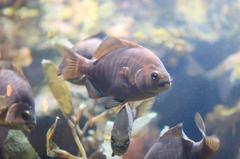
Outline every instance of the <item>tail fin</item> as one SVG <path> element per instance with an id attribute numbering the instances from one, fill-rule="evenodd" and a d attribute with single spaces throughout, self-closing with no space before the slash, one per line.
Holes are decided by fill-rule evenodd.
<path id="1" fill-rule="evenodd" d="M 64 57 L 62 62 L 59 67 L 59 74 L 57 75 L 61 75 L 64 80 L 69 80 L 81 77 L 86 71 L 86 70 L 88 66 L 88 60 L 85 58 L 81 56 L 76 54 L 70 49 L 64 48 Z"/>
<path id="2" fill-rule="evenodd" d="M 211 155 L 217 152 L 220 146 L 220 142 L 219 138 L 218 138 L 215 136 L 209 136 L 205 138 L 205 143 L 208 149 L 209 154 Z"/>

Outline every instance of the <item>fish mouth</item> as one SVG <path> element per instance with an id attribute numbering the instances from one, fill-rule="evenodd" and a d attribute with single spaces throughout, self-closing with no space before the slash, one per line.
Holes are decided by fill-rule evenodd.
<path id="1" fill-rule="evenodd" d="M 163 87 L 168 88 L 171 86 L 171 81 L 160 81 L 158 85 L 159 87 Z"/>
<path id="2" fill-rule="evenodd" d="M 117 145 L 119 146 L 115 146 L 113 149 L 113 154 L 119 156 L 123 155 L 127 150 L 128 149 L 128 145 Z"/>
<path id="3" fill-rule="evenodd" d="M 29 133 L 36 127 L 36 123 L 31 123 L 33 122 L 29 123 L 31 122 L 27 123 L 25 123 L 24 127 L 24 131 L 28 132 Z"/>

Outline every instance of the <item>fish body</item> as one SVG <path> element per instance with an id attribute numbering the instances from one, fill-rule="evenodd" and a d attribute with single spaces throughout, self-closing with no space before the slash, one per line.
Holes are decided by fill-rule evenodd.
<path id="1" fill-rule="evenodd" d="M 25 131 L 29 131 L 36 126 L 35 105 L 31 87 L 27 80 L 21 72 L 17 70 L 14 66 L 7 62 L 3 62 L 5 63 L 1 63 L 0 72 L 0 94 L 1 98 L 0 107 L 0 125 L 11 129 L 20 129 Z"/>
<path id="2" fill-rule="evenodd" d="M 145 99 L 155 96 L 169 88 L 171 84 L 171 79 L 169 74 L 160 60 L 153 52 L 133 42 L 128 41 L 115 38 L 108 38 L 101 43 L 94 55 L 93 59 L 90 60 L 78 55 L 71 50 L 65 50 L 64 59 L 64 66 L 62 71 L 62 76 L 65 80 L 82 77 L 86 77 L 86 86 L 90 97 L 92 98 L 111 97 L 120 103 Z"/>
<path id="3" fill-rule="evenodd" d="M 178 124 L 178 125 L 168 130 L 159 138 L 158 142 L 153 145 L 148 152 L 144 158 L 145 159 L 207 159 L 211 157 L 212 155 L 216 153 L 219 148 L 220 142 L 218 138 L 214 136 L 206 136 L 205 131 L 205 125 L 200 115 L 200 114 L 197 113 L 195 117 L 195 122 L 203 136 L 203 137 L 199 142 L 195 142 L 187 137 L 184 132 L 182 126 L 182 124 Z"/>
<path id="4" fill-rule="evenodd" d="M 120 156 L 124 154 L 127 150 L 129 146 L 130 142 L 131 133 L 133 124 L 133 113 L 131 110 L 131 109 L 128 104 L 125 104 L 121 109 L 117 115 L 114 123 L 111 135 L 111 146 L 113 151 L 112 156 L 116 155 Z"/>

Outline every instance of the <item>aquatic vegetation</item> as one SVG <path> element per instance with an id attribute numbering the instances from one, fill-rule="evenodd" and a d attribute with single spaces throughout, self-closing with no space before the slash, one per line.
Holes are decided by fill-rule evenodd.
<path id="1" fill-rule="evenodd" d="M 215 79 L 226 74 L 230 72 L 229 81 L 233 86 L 238 80 L 239 82 L 240 76 L 240 71 L 239 73 L 240 65 L 240 52 L 237 52 L 230 55 L 215 68 L 214 69 L 209 71 L 207 76 L 211 79 Z"/>
<path id="2" fill-rule="evenodd" d="M 3 157 L 7 159 L 17 159 L 15 158 L 22 159 L 40 159 L 40 158 L 35 150 L 29 142 L 27 138 L 21 131 L 17 130 L 9 130 L 6 138 L 3 145 L 4 145 L 2 149 Z"/>
<path id="3" fill-rule="evenodd" d="M 89 154 L 90 149 L 94 149 L 94 151 L 98 151 L 101 146 L 104 150 L 100 152 L 107 156 L 111 156 L 111 147 L 107 148 L 103 145 L 110 145 L 111 133 L 113 129 L 113 123 L 108 123 L 110 117 L 117 113 L 119 108 L 115 108 L 114 110 L 107 110 L 94 116 L 96 110 L 92 112 L 92 109 L 85 106 L 78 108 L 73 106 L 73 103 L 66 103 L 70 100 L 60 100 L 65 99 L 60 96 L 67 96 L 69 91 L 68 87 L 61 79 L 57 78 L 57 73 L 55 65 L 49 61 L 44 60 L 42 63 L 45 71 L 45 75 L 47 76 L 48 80 L 48 84 L 51 88 L 52 93 L 55 94 L 56 101 L 59 101 L 59 107 L 65 116 L 68 121 L 73 134 L 75 140 L 78 146 L 79 151 L 83 158 L 86 158 L 86 154 Z M 139 103 L 132 102 L 130 103 L 135 110 L 139 108 L 139 118 L 135 120 L 133 125 L 131 126 L 133 129 L 132 133 L 135 137 L 157 114 L 148 114 L 144 115 L 143 111 L 147 113 L 151 104 L 152 106 L 152 100 L 146 100 L 148 101 L 137 102 Z M 47 151 L 49 156 L 54 157 L 63 157 L 77 158 L 66 151 L 59 148 L 52 140 L 56 130 L 57 122 L 57 118 L 55 122 L 49 130 L 47 134 Z M 85 123 L 83 128 L 80 128 L 78 124 L 84 116 L 90 119 Z M 56 92 L 60 92 L 62 94 L 57 95 Z M 96 124 L 96 129 L 92 126 Z M 90 133 L 92 128 L 92 134 L 87 134 Z M 63 89 L 62 89 L 64 85 L 66 87 Z M 75 111 L 68 111 L 73 109 Z M 115 117 L 121 119 L 121 115 L 120 117 Z M 55 82 L 54 86 L 52 82 Z M 61 85 L 61 87 L 57 86 Z M 126 123 L 122 123 L 125 125 Z"/>
<path id="4" fill-rule="evenodd" d="M 218 105 L 214 108 L 213 112 L 207 114 L 206 121 L 206 122 L 208 129 L 215 133 L 220 134 L 221 134 L 227 131 L 231 131 L 233 135 L 234 134 L 236 133 L 236 125 L 240 120 L 239 116 L 240 110 L 240 102 L 239 102 L 233 107 L 229 107 L 222 105 Z"/>
<path id="5" fill-rule="evenodd" d="M 43 67 L 43 71 L 44 69 L 48 84 L 55 98 L 58 102 L 61 109 L 64 115 L 67 117 L 71 115 L 73 111 L 72 102 L 72 97 L 69 89 L 66 83 L 61 79 L 57 76 L 57 69 L 54 64 L 47 60 L 43 60 L 42 63 Z"/>

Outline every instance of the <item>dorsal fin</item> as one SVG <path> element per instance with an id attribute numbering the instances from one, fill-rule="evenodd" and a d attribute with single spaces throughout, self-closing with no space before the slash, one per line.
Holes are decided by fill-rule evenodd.
<path id="1" fill-rule="evenodd" d="M 165 138 L 174 137 L 172 136 L 181 137 L 183 136 L 183 125 L 184 124 L 180 123 L 175 126 L 166 131 L 160 138 L 160 139 Z"/>
<path id="2" fill-rule="evenodd" d="M 117 50 L 123 48 L 130 48 L 143 47 L 137 44 L 137 43 L 126 40 L 115 38 L 117 37 L 110 37 L 106 39 L 100 44 L 100 45 L 96 51 L 93 58 L 95 59 L 99 59 L 110 53 L 115 50 Z"/>
<path id="3" fill-rule="evenodd" d="M 102 39 L 106 37 L 107 35 L 105 32 L 101 31 L 88 37 L 83 40 L 88 40 L 93 38 L 97 38 Z"/>
<path id="4" fill-rule="evenodd" d="M 206 135 L 206 130 L 204 122 L 200 114 L 197 112 L 195 115 L 195 122 L 202 135 L 205 137 Z"/>

